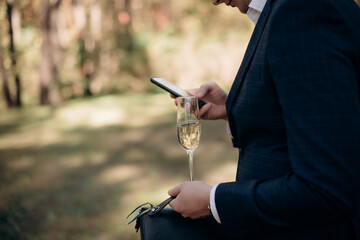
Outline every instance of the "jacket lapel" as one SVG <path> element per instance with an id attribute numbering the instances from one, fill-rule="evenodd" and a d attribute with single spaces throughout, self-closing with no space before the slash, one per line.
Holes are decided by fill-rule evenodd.
<path id="1" fill-rule="evenodd" d="M 257 23 L 249 43 L 241 65 L 230 91 L 228 97 L 226 104 L 228 115 L 229 120 L 231 119 L 229 115 L 230 114 L 230 110 L 233 103 L 234 98 L 237 94 L 241 87 L 241 83 L 242 83 L 250 64 L 261 37 L 271 9 L 271 2 L 273 1 L 268 0 Z"/>

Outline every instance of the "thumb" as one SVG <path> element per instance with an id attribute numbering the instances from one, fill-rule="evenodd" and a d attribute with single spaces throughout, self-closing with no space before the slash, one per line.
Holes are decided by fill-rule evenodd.
<path id="1" fill-rule="evenodd" d="M 185 91 L 187 91 L 187 92 L 194 96 L 197 96 L 199 91 L 199 89 L 189 89 Z"/>
<path id="2" fill-rule="evenodd" d="M 181 187 L 180 186 L 182 185 L 179 185 L 173 188 L 168 191 L 168 194 L 173 197 L 177 196 L 181 191 Z"/>
<path id="3" fill-rule="evenodd" d="M 209 82 L 201 85 L 197 95 L 200 99 L 201 98 L 205 97 L 208 93 L 212 91 L 214 87 L 214 83 L 213 82 Z"/>
<path id="4" fill-rule="evenodd" d="M 207 94 L 208 90 L 209 89 L 201 88 L 200 89 L 197 94 L 197 97 L 201 99 L 202 98 Z"/>

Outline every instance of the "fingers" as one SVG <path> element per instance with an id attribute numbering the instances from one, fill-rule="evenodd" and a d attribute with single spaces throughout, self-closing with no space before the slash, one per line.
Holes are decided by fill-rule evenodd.
<path id="1" fill-rule="evenodd" d="M 219 5 L 221 2 L 221 0 L 212 0 L 212 3 L 215 5 Z"/>
<path id="2" fill-rule="evenodd" d="M 180 185 L 179 185 L 169 190 L 168 193 L 170 196 L 175 197 L 181 192 L 181 188 L 182 184 Z M 175 199 L 169 203 L 170 207 L 171 207 L 177 212 L 181 212 L 177 203 L 177 199 Z"/>
<path id="3" fill-rule="evenodd" d="M 181 190 L 181 186 L 183 185 L 179 185 L 173 188 L 168 191 L 168 194 L 173 197 L 177 196 L 180 192 Z"/>
<path id="4" fill-rule="evenodd" d="M 203 118 L 206 113 L 211 109 L 212 105 L 211 103 L 208 103 L 204 105 L 200 110 L 200 117 Z"/>
<path id="5" fill-rule="evenodd" d="M 170 93 L 170 97 L 174 99 L 174 103 L 176 107 L 177 105 L 177 97 L 174 95 Z"/>
<path id="6" fill-rule="evenodd" d="M 175 199 L 169 203 L 170 207 L 173 208 L 174 211 L 181 214 L 183 218 L 184 217 L 185 218 L 189 217 L 189 216 L 183 212 L 183 209 L 176 199 Z"/>
<path id="7" fill-rule="evenodd" d="M 173 208 L 174 211 L 180 213 L 184 218 L 189 217 L 185 214 L 184 213 L 182 208 L 182 204 L 179 201 L 180 194 L 182 190 L 185 183 L 183 183 L 181 184 L 176 186 L 168 191 L 168 194 L 173 197 L 177 196 L 176 197 L 176 198 L 169 203 L 169 206 Z"/>
<path id="8" fill-rule="evenodd" d="M 231 4 L 232 0 L 228 1 L 230 2 L 224 3 L 228 6 Z"/>

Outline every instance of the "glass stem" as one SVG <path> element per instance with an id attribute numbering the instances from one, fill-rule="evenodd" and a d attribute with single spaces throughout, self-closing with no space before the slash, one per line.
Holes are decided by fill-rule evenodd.
<path id="1" fill-rule="evenodd" d="M 190 181 L 193 181 L 193 154 L 194 150 L 188 150 L 187 152 L 189 164 L 190 176 Z"/>

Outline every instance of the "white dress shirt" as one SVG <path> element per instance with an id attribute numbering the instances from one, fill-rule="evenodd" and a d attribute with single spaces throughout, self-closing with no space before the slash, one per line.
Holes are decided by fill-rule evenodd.
<path id="1" fill-rule="evenodd" d="M 267 1 L 268 0 L 252 0 L 250 4 L 249 3 L 249 8 L 247 12 L 248 17 L 253 21 L 255 25 L 256 25 L 259 18 Z M 213 186 L 210 193 L 210 206 L 212 214 L 215 219 L 218 223 L 221 223 L 221 221 L 217 211 L 215 200 L 215 195 L 216 189 L 219 184 L 217 184 Z"/>
<path id="2" fill-rule="evenodd" d="M 250 4 L 249 3 L 249 8 L 247 12 L 248 17 L 253 21 L 255 25 L 260 17 L 261 13 L 262 12 L 265 5 L 267 1 L 268 0 L 252 0 Z"/>

